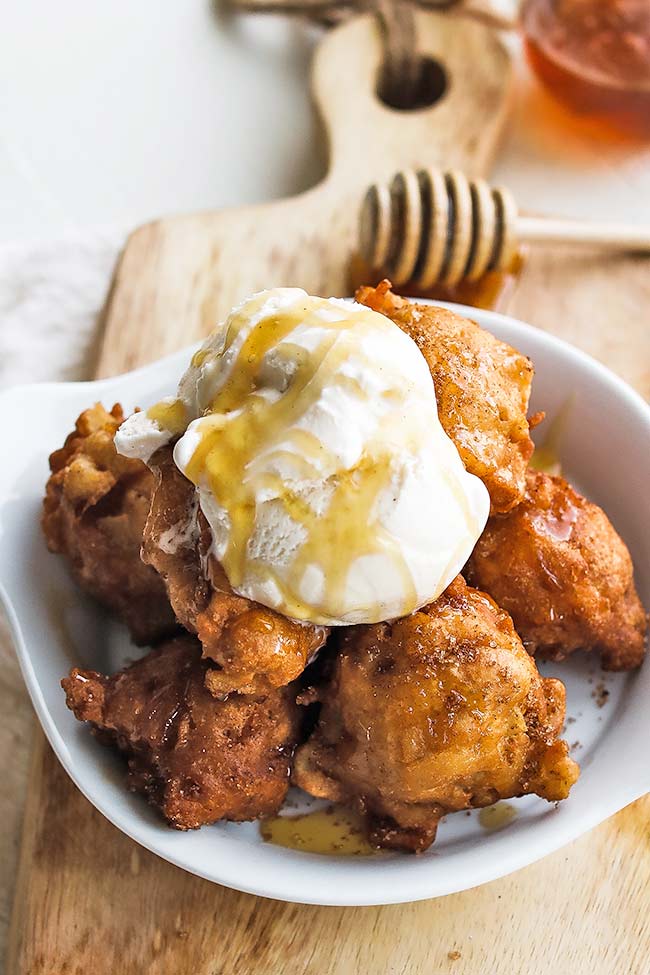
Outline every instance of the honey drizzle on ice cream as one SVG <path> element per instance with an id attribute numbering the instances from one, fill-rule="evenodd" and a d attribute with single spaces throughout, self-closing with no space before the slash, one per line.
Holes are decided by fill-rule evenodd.
<path id="1" fill-rule="evenodd" d="M 213 534 L 210 556 L 220 563 L 234 591 L 295 619 L 326 625 L 376 622 L 405 615 L 439 595 L 466 561 L 487 520 L 489 499 L 483 483 L 465 470 L 457 450 L 440 425 L 432 377 L 423 356 L 411 338 L 385 316 L 355 303 L 312 297 L 298 289 L 276 289 L 253 296 L 235 309 L 195 355 L 179 384 L 178 395 L 126 419 L 115 437 L 118 452 L 149 462 L 155 452 L 176 439 L 173 456 L 180 471 L 196 486 L 199 504 Z"/>
<path id="2" fill-rule="evenodd" d="M 293 306 L 258 321 L 241 345 L 228 377 L 213 399 L 199 429 L 201 439 L 184 473 L 197 487 L 206 476 L 213 494 L 230 519 L 230 538 L 221 562 L 234 590 L 241 586 L 249 557 L 247 549 L 257 513 L 251 483 L 256 478 L 255 461 L 263 452 L 267 459 L 277 447 L 279 437 L 285 444 L 292 417 L 306 412 L 323 390 L 318 376 L 323 371 L 329 381 L 334 374 L 339 385 L 355 382 L 353 378 L 338 374 L 350 350 L 345 338 L 351 324 L 347 318 L 329 322 L 300 300 Z M 296 597 L 304 574 L 311 566 L 319 566 L 324 581 L 327 603 L 341 604 L 350 565 L 357 559 L 381 551 L 388 551 L 401 577 L 405 595 L 402 613 L 407 614 L 417 607 L 417 597 L 410 572 L 397 542 L 372 519 L 373 506 L 390 481 L 390 456 L 383 447 L 385 436 L 378 436 L 356 466 L 329 479 L 331 491 L 326 518 L 292 491 L 284 478 L 264 472 L 257 483 L 280 497 L 289 516 L 306 531 L 306 540 L 292 566 L 288 585 L 268 566 L 256 565 L 256 571 L 272 578 L 282 592 L 288 615 L 300 620 L 312 619 L 316 608 L 324 622 L 329 622 L 323 604 L 308 604 Z M 257 393 L 257 382 L 267 354 L 299 326 L 316 329 L 323 334 L 313 351 L 289 344 L 285 346 L 297 367 L 285 391 L 274 400 Z M 327 448 L 308 430 L 296 428 L 289 430 L 290 462 L 298 477 L 318 477 L 311 461 Z M 353 328 L 378 327 L 374 312 L 356 314 Z M 239 331 L 236 318 L 231 324 L 222 355 L 231 347 Z M 379 606 L 368 606 L 368 616 L 378 616 Z M 359 396 L 365 392 L 356 384 Z M 246 409 L 239 408 L 246 398 Z"/>
<path id="3" fill-rule="evenodd" d="M 183 433 L 186 428 L 188 420 L 185 406 L 182 401 L 177 399 L 164 400 L 156 404 L 147 410 L 147 416 L 156 422 L 163 428 L 175 436 Z"/>

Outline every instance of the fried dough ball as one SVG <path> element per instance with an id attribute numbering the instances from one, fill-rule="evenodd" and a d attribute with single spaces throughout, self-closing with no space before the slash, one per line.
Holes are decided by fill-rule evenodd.
<path id="1" fill-rule="evenodd" d="M 557 738 L 564 718 L 565 694 L 561 681 L 542 679 L 515 632 L 510 618 L 485 594 L 467 587 L 459 576 L 440 598 L 423 610 L 392 623 L 354 627 L 342 633 L 340 651 L 330 685 L 323 690 L 321 715 L 314 734 L 297 752 L 292 780 L 314 796 L 353 805 L 365 816 L 371 841 L 382 847 L 422 852 L 434 841 L 439 820 L 445 813 L 489 805 L 501 799 L 535 792 L 551 802 L 565 798 L 578 775 L 578 765 L 569 757 L 566 743 Z"/>
<path id="2" fill-rule="evenodd" d="M 387 316 L 414 340 L 427 362 L 433 378 L 440 420 L 444 430 L 456 446 L 467 470 L 483 480 L 490 495 L 492 512 L 506 512 L 515 506 L 524 495 L 526 467 L 534 449 L 526 416 L 533 373 L 532 364 L 527 358 L 473 322 L 441 307 L 415 304 L 392 293 L 389 281 L 382 281 L 377 288 L 361 287 L 355 295 L 359 302 Z"/>
<path id="3" fill-rule="evenodd" d="M 561 477 L 531 470 L 527 473 L 527 489 L 524 501 L 507 515 L 491 517 L 467 565 L 467 581 L 487 591 L 512 617 L 517 631 L 529 653 L 560 661 L 578 648 L 600 652 L 603 667 L 608 670 L 629 670 L 640 665 L 644 656 L 647 619 L 634 585 L 632 562 L 627 548 L 602 510 L 581 496 Z"/>
<path id="4" fill-rule="evenodd" d="M 295 688 L 286 687 L 264 696 L 246 697 L 235 695 L 218 702 L 204 686 L 206 665 L 201 656 L 201 647 L 195 638 L 185 635 L 160 645 L 145 657 L 111 677 L 75 668 L 62 682 L 68 706 L 80 721 L 89 721 L 101 742 L 116 747 L 128 760 L 128 788 L 145 795 L 152 804 L 159 808 L 171 826 L 184 831 L 223 819 L 241 821 L 271 814 L 279 810 L 288 789 L 290 766 L 301 723 L 300 710 L 295 702 Z"/>
<path id="5" fill-rule="evenodd" d="M 154 570 L 141 561 L 140 550 L 153 487 L 153 476 L 141 461 L 124 458 L 117 454 L 113 442 L 115 433 L 123 419 L 122 408 L 116 404 L 109 414 L 99 403 L 81 414 L 63 447 L 50 455 L 51 475 L 47 484 L 41 525 L 50 551 L 64 555 L 78 584 L 119 616 L 128 626 L 136 643 L 152 643 L 174 631 L 176 623 L 162 582 Z"/>
<path id="6" fill-rule="evenodd" d="M 158 451 L 150 461 L 156 482 L 144 536 L 143 558 L 159 572 L 165 582 L 170 601 L 179 620 L 188 630 L 198 635 L 205 656 L 218 665 L 206 671 L 206 684 L 215 696 L 222 697 L 231 692 L 259 694 L 287 684 L 298 677 L 327 638 L 328 630 L 324 627 L 299 623 L 232 592 L 223 571 L 209 552 L 211 537 L 208 524 L 197 507 L 195 487 L 178 470 L 173 460 L 171 446 Z"/>

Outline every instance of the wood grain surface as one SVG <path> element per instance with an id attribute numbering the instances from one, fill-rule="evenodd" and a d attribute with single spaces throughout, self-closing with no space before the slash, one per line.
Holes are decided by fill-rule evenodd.
<path id="1" fill-rule="evenodd" d="M 136 846 L 93 809 L 64 774 L 39 732 L 34 750 L 6 975 L 321 975 L 480 975 L 530 975 L 549 970 L 565 975 L 648 975 L 650 954 L 647 895 L 650 878 L 650 798 L 643 799 L 569 847 L 512 876 L 466 893 L 412 905 L 356 909 L 322 908 L 284 904 L 230 891 L 186 874 Z M 274 284 L 299 284 L 317 292 L 344 293 L 351 250 L 351 208 L 361 183 L 411 162 L 451 163 L 480 172 L 488 166 L 499 128 L 486 127 L 486 145 L 469 145 L 466 128 L 459 143 L 446 128 L 446 146 L 436 146 L 437 131 L 405 143 L 353 142 L 358 120 L 350 109 L 348 166 L 358 171 L 342 209 L 328 183 L 307 195 L 303 221 L 295 200 L 239 214 L 226 212 L 157 222 L 132 236 L 120 267 L 106 315 L 106 336 L 98 372 L 104 374 L 123 370 L 190 342 L 246 291 Z M 650 300 L 648 264 L 627 258 L 614 260 L 552 249 L 532 251 L 506 309 L 577 344 L 608 363 L 646 396 L 650 395 L 650 332 L 644 319 Z M 339 51 L 331 65 L 346 63 L 344 38 L 378 56 L 371 24 L 362 20 L 331 35 L 317 63 L 315 88 L 324 108 L 318 75 L 332 50 Z M 366 69 L 371 76 L 373 61 L 369 53 Z M 350 99 L 344 87 L 339 100 Z"/>
<path id="2" fill-rule="evenodd" d="M 647 903 L 650 869 L 649 831 L 650 797 L 641 800 L 571 846 L 510 877 L 464 893 L 409 905 L 373 908 L 323 908 L 282 903 L 237 893 L 188 875 L 137 846 L 105 820 L 75 788 L 47 748 L 37 748 L 27 809 L 18 898 L 20 918 L 15 926 L 8 971 L 42 975 L 356 975 L 536 975 L 647 975 L 650 952 Z"/>

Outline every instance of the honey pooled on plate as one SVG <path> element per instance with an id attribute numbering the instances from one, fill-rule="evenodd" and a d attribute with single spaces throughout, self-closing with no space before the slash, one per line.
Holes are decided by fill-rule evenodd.
<path id="1" fill-rule="evenodd" d="M 491 806 L 484 807 L 479 814 L 479 824 L 487 831 L 493 832 L 503 828 L 514 820 L 517 815 L 517 810 L 511 803 L 503 802 L 499 802 Z"/>
<path id="2" fill-rule="evenodd" d="M 263 819 L 260 824 L 260 832 L 265 842 L 304 852 L 334 856 L 364 856 L 377 855 L 379 851 L 369 843 L 364 832 L 360 817 L 351 810 L 341 806 L 331 805 L 325 808 L 294 816 L 280 815 Z"/>

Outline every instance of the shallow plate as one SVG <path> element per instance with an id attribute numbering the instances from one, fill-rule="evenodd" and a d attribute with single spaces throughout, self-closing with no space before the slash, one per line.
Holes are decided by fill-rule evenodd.
<path id="1" fill-rule="evenodd" d="M 0 470 L 0 593 L 11 624 L 23 673 L 40 721 L 61 763 L 89 800 L 117 827 L 158 855 L 201 877 L 252 893 L 291 901 L 331 905 L 370 905 L 418 900 L 470 888 L 526 865 L 569 842 L 650 789 L 647 743 L 650 739 L 650 666 L 633 675 L 602 675 L 590 657 L 575 657 L 566 665 L 543 666 L 546 674 L 556 673 L 567 683 L 569 720 L 565 732 L 583 772 L 569 799 L 556 806 L 533 796 L 511 801 L 517 815 L 499 830 L 484 829 L 477 813 L 447 816 L 432 850 L 418 857 L 389 853 L 367 858 L 337 858 L 293 851 L 263 843 L 256 824 L 220 824 L 187 834 L 168 829 L 142 799 L 125 791 L 123 765 L 88 734 L 67 709 L 58 681 L 75 664 L 108 670 L 139 654 L 122 630 L 76 590 L 60 559 L 48 554 L 38 525 L 49 451 L 61 444 L 80 411 L 99 399 L 109 406 L 120 400 L 127 411 L 171 394 L 192 350 L 186 350 L 123 377 L 91 383 L 34 385 L 15 388 L 0 396 L 0 406 L 5 419 L 6 459 Z M 531 410 L 545 409 L 550 420 L 563 415 L 559 454 L 565 473 L 592 499 L 603 506 L 633 552 L 641 598 L 650 606 L 650 407 L 624 383 L 597 362 L 554 337 L 496 313 L 459 308 L 533 359 L 536 370 Z"/>

